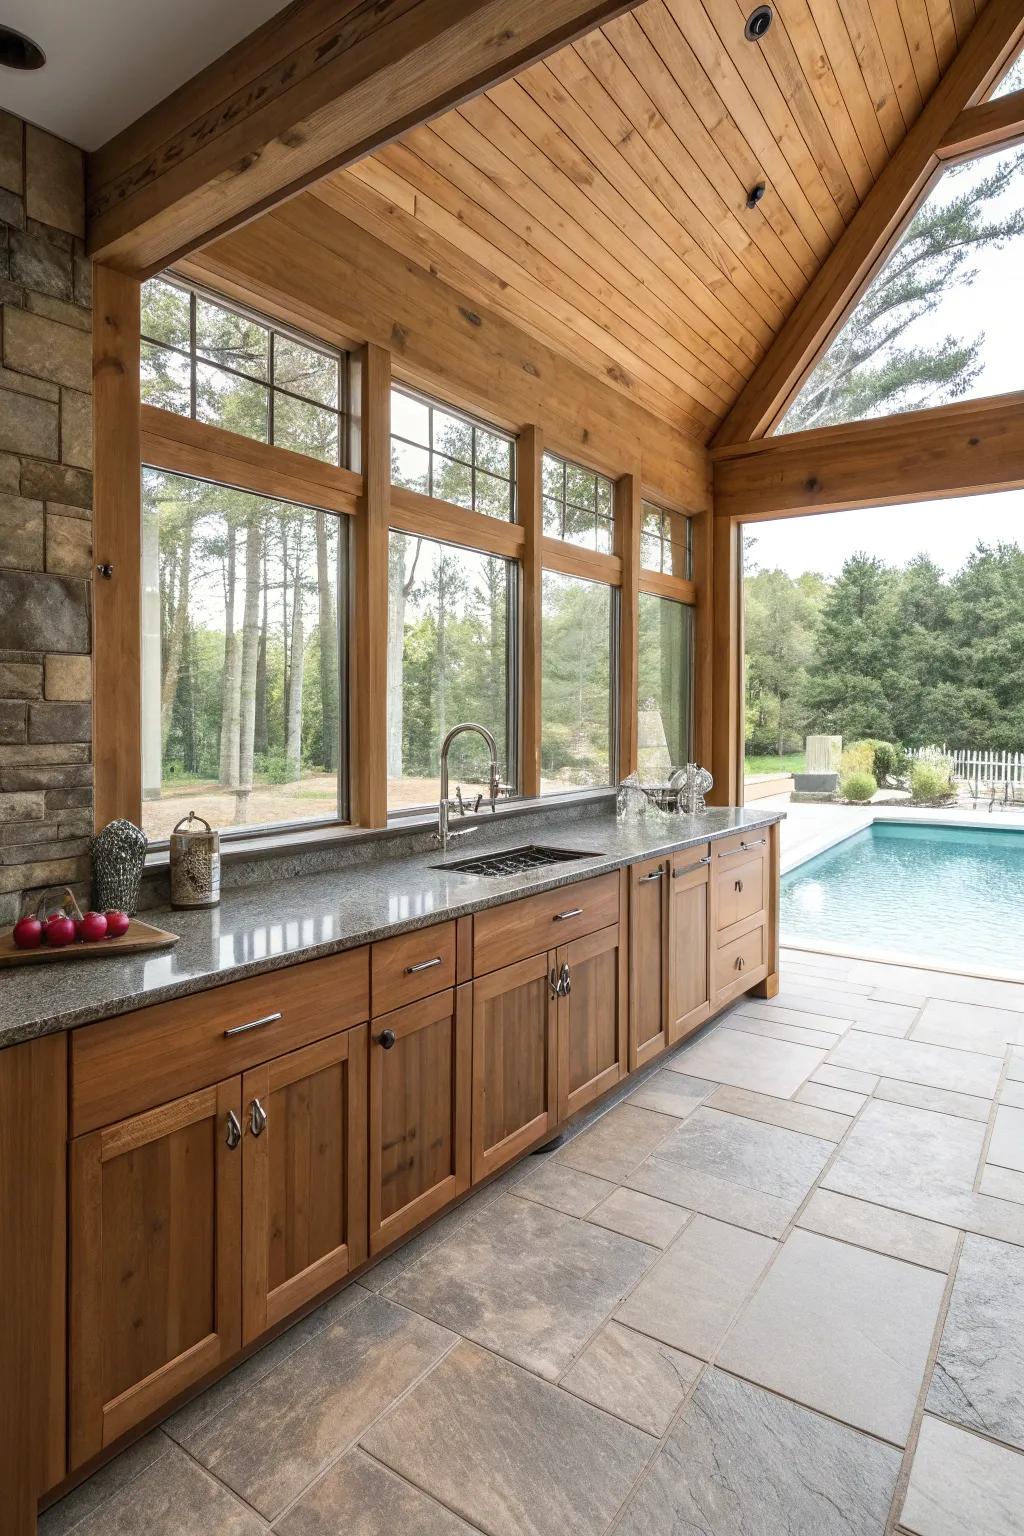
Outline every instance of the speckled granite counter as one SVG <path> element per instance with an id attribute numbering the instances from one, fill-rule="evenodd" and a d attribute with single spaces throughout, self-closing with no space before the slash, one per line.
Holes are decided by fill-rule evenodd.
<path id="1" fill-rule="evenodd" d="M 0 980 L 0 1048 L 303 960 L 310 959 L 570 883 L 622 866 L 742 830 L 760 828 L 782 819 L 782 813 L 720 808 L 699 817 L 679 817 L 671 823 L 621 827 L 611 812 L 580 819 L 547 814 L 542 828 L 510 819 L 455 843 L 443 862 L 436 850 L 409 857 L 373 859 L 332 871 L 226 891 L 219 909 L 202 912 L 146 911 L 146 919 L 181 935 L 174 949 L 117 960 L 108 957 L 6 971 Z M 515 847 L 531 840 L 586 854 L 577 863 L 552 865 L 512 877 L 480 878 L 442 867 L 468 857 Z"/>

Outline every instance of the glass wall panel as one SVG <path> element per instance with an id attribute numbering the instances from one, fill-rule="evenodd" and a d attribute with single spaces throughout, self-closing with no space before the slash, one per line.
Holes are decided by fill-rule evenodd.
<path id="1" fill-rule="evenodd" d="M 193 809 L 219 828 L 262 827 L 338 819 L 341 813 L 343 627 L 339 621 L 340 574 L 347 540 L 347 521 L 332 514 L 149 468 L 143 470 L 143 619 L 142 680 L 143 826 L 152 839 L 166 838 L 176 822 Z"/>
<path id="2" fill-rule="evenodd" d="M 513 644 L 516 565 L 502 558 L 392 530 L 389 551 L 388 676 L 388 803 L 391 810 L 436 804 L 439 796 L 439 755 L 442 739 L 454 724 L 470 721 L 483 725 L 494 734 L 505 781 L 515 784 L 514 733 L 510 724 L 510 705 L 514 704 Z M 467 798 L 488 790 L 488 752 L 480 736 L 468 733 L 454 743 L 449 762 L 451 794 L 460 783 Z"/>
<path id="3" fill-rule="evenodd" d="M 543 574 L 542 611 L 542 678 L 541 791 L 547 793 L 610 785 L 616 778 L 615 721 L 617 594 L 610 586 L 546 570 Z"/>
<path id="4" fill-rule="evenodd" d="M 693 670 L 693 609 L 684 604 L 642 592 L 639 598 L 638 709 L 638 770 L 642 780 L 665 781 L 672 770 L 692 760 Z"/>

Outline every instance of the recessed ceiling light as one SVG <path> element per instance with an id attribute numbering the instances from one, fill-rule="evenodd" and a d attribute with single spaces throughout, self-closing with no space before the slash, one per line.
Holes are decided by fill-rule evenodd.
<path id="1" fill-rule="evenodd" d="M 766 4 L 755 7 L 747 19 L 744 30 L 744 35 L 747 40 L 757 42 L 762 40 L 771 26 L 774 18 L 772 7 Z"/>
<path id="2" fill-rule="evenodd" d="M 39 45 L 13 28 L 0 24 L 0 65 L 13 69 L 27 71 L 40 69 L 45 63 L 45 53 Z"/>

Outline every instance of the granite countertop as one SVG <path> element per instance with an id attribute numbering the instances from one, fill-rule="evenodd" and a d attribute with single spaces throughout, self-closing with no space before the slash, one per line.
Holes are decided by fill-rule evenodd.
<path id="1" fill-rule="evenodd" d="M 29 966 L 4 973 L 0 986 L 0 1047 L 91 1022 L 306 959 L 311 959 L 568 884 L 600 873 L 746 829 L 762 828 L 782 819 L 783 813 L 716 807 L 701 815 L 621 827 L 612 812 L 582 820 L 564 820 L 556 813 L 546 819 L 544 831 L 525 835 L 521 826 L 486 828 L 471 838 L 457 840 L 443 861 L 438 851 L 409 857 L 373 860 L 334 871 L 225 891 L 218 909 L 192 913 L 158 909 L 144 913 L 146 920 L 181 935 L 177 946 L 150 954 Z M 577 862 L 550 865 L 511 877 L 476 877 L 442 867 L 464 859 L 517 846 L 533 841 L 586 854 Z"/>

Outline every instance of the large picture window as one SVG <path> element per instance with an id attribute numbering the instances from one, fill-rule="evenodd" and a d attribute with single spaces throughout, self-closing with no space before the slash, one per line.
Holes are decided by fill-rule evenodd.
<path id="1" fill-rule="evenodd" d="M 607 585 L 551 571 L 544 571 L 542 593 L 541 792 L 550 793 L 611 785 L 616 779 L 616 744 L 617 591 Z"/>
<path id="2" fill-rule="evenodd" d="M 268 324 L 256 316 L 214 300 L 195 289 L 157 277 L 141 285 L 141 397 L 146 403 L 334 464 L 344 464 L 345 371 L 343 354 Z"/>
<path id="3" fill-rule="evenodd" d="M 396 387 L 391 390 L 391 483 L 504 521 L 514 521 L 515 438 L 450 408 Z"/>
<path id="4" fill-rule="evenodd" d="M 439 794 L 439 750 L 446 732 L 457 723 L 472 721 L 489 728 L 495 738 L 505 781 L 516 783 L 513 718 L 516 693 L 513 674 L 516 576 L 514 561 L 392 530 L 389 548 L 388 676 L 388 807 L 398 809 L 436 804 Z M 488 751 L 479 736 L 468 733 L 453 744 L 449 765 L 453 794 L 456 783 L 474 797 L 488 786 Z"/>
<path id="5" fill-rule="evenodd" d="M 147 467 L 143 472 L 142 744 L 144 828 L 152 839 L 166 838 L 176 822 L 192 809 L 222 829 L 339 820 L 344 814 L 342 674 L 344 650 L 339 600 L 347 548 L 347 521 L 330 513 Z"/>
<path id="6" fill-rule="evenodd" d="M 641 592 L 639 599 L 638 698 L 638 772 L 643 780 L 664 780 L 673 768 L 685 765 L 692 757 L 693 676 L 693 607 L 673 600 Z"/>

